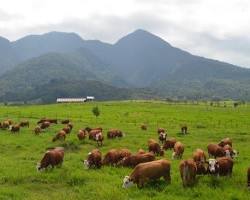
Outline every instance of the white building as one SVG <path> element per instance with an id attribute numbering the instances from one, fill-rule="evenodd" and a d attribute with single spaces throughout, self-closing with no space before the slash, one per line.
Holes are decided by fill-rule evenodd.
<path id="1" fill-rule="evenodd" d="M 95 99 L 95 97 L 93 96 L 87 96 L 86 99 L 86 101 L 94 101 Z"/>
<path id="2" fill-rule="evenodd" d="M 86 102 L 86 98 L 57 98 L 56 102 L 57 100 L 57 103 L 79 103 Z"/>

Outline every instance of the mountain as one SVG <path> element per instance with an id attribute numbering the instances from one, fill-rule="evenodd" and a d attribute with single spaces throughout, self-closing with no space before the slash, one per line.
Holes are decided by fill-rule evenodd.
<path id="1" fill-rule="evenodd" d="M 102 42 L 98 40 L 85 40 L 76 34 L 72 33 L 51 32 L 41 35 L 30 35 L 13 42 L 0 37 L 0 57 L 3 61 L 0 65 L 0 97 L 13 97 L 13 94 L 24 91 L 32 91 L 43 86 L 48 87 L 54 85 L 54 81 L 63 80 L 62 83 L 66 81 L 72 86 L 73 81 L 77 83 L 84 81 L 88 84 L 92 81 L 96 81 L 101 85 L 115 87 L 111 89 L 116 92 L 115 88 L 128 91 L 132 93 L 131 98 L 136 94 L 141 97 L 148 91 L 147 97 L 174 97 L 184 99 L 209 99 L 213 98 L 230 99 L 241 99 L 250 100 L 250 70 L 219 61 L 193 55 L 187 52 L 173 46 L 159 37 L 144 30 L 139 29 L 118 40 L 115 44 L 110 44 Z"/>

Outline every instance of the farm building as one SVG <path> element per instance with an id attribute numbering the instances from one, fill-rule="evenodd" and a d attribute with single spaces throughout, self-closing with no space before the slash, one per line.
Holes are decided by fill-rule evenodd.
<path id="1" fill-rule="evenodd" d="M 86 98 L 57 98 L 56 102 L 59 103 L 81 103 L 89 101 L 94 101 L 95 97 L 91 96 L 87 96 Z"/>

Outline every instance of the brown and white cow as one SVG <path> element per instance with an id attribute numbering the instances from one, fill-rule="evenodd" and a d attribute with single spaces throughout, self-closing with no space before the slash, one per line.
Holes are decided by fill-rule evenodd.
<path id="1" fill-rule="evenodd" d="M 66 136 L 66 135 L 65 131 L 62 130 L 60 131 L 53 137 L 52 141 L 54 142 L 58 140 L 65 140 Z"/>
<path id="2" fill-rule="evenodd" d="M 92 151 L 88 153 L 88 156 L 86 160 L 84 160 L 84 164 L 86 168 L 101 168 L 102 162 L 102 156 L 101 152 L 97 149 L 96 149 L 92 150 Z"/>
<path id="3" fill-rule="evenodd" d="M 164 151 L 163 151 L 158 143 L 153 139 L 149 139 L 148 142 L 148 151 L 150 152 L 152 152 L 156 155 L 164 156 L 162 155 L 164 155 Z"/>
<path id="4" fill-rule="evenodd" d="M 233 160 L 231 158 L 225 157 L 219 157 L 221 158 L 213 159 L 209 159 L 208 164 L 209 164 L 208 169 L 208 173 L 213 175 L 222 176 L 231 176 L 233 168 Z"/>
<path id="5" fill-rule="evenodd" d="M 40 125 L 41 130 L 42 129 L 46 129 L 46 128 L 50 127 L 51 123 L 47 121 L 44 122 L 43 121 Z"/>
<path id="6" fill-rule="evenodd" d="M 170 183 L 171 182 L 171 178 L 170 173 L 171 165 L 169 161 L 165 160 L 157 160 L 155 161 L 154 161 L 143 163 L 137 165 L 129 176 L 125 176 L 125 177 L 123 180 L 123 188 L 127 188 L 133 185 L 133 184 L 137 184 L 138 187 L 143 187 L 148 181 L 160 179 L 162 177 L 164 178 L 166 182 Z"/>
<path id="7" fill-rule="evenodd" d="M 174 147 L 172 155 L 172 159 L 181 159 L 184 152 L 184 145 L 180 142 L 176 142 L 174 146 Z"/>
<path id="8" fill-rule="evenodd" d="M 20 129 L 20 125 L 19 124 L 17 125 L 11 125 L 9 126 L 9 130 L 13 133 L 19 133 Z"/>
<path id="9" fill-rule="evenodd" d="M 131 154 L 130 150 L 126 149 L 112 149 L 108 151 L 105 155 L 102 162 L 105 165 L 109 165 L 116 166 L 119 161 L 126 157 L 130 156 Z"/>
<path id="10" fill-rule="evenodd" d="M 191 159 L 187 160 L 185 160 L 181 161 L 179 166 L 180 174 L 182 179 L 183 185 L 184 187 L 189 186 L 193 186 L 195 184 L 197 169 L 196 163 Z"/>
<path id="11" fill-rule="evenodd" d="M 29 121 L 25 120 L 26 121 L 21 121 L 19 124 L 20 127 L 29 127 Z"/>
<path id="12" fill-rule="evenodd" d="M 70 134 L 71 130 L 72 130 L 71 127 L 67 126 L 62 129 L 66 134 Z"/>
<path id="13" fill-rule="evenodd" d="M 164 128 L 158 128 L 157 131 L 158 134 L 163 133 L 165 133 L 166 132 Z"/>
<path id="14" fill-rule="evenodd" d="M 173 149 L 175 144 L 177 141 L 175 138 L 170 138 L 166 139 L 166 140 L 163 145 L 163 148 L 164 150 Z"/>
<path id="15" fill-rule="evenodd" d="M 162 144 L 166 141 L 167 137 L 167 133 L 163 132 L 159 133 L 159 135 L 158 140 L 159 138 L 159 140 Z"/>
<path id="16" fill-rule="evenodd" d="M 127 157 L 125 157 L 120 161 L 119 161 L 117 165 L 119 166 L 128 167 L 134 167 L 138 164 L 148 162 L 155 160 L 155 157 L 153 153 L 149 152 L 149 153 L 138 154 L 138 153 L 134 155 L 131 155 Z"/>
<path id="17" fill-rule="evenodd" d="M 37 168 L 39 171 L 43 169 L 45 169 L 50 166 L 53 168 L 55 167 L 53 166 L 58 166 L 62 164 L 63 163 L 64 155 L 64 149 L 61 147 L 57 147 L 53 149 L 47 151 L 44 156 L 40 162 L 39 164 L 38 162 Z"/>
<path id="18" fill-rule="evenodd" d="M 226 144 L 223 148 L 223 149 L 225 152 L 225 156 L 228 157 L 229 157 L 233 159 L 238 156 L 238 152 L 231 147 L 230 145 Z"/>
<path id="19" fill-rule="evenodd" d="M 84 140 L 87 135 L 87 131 L 80 129 L 78 132 L 77 136 L 79 140 Z"/>
<path id="20" fill-rule="evenodd" d="M 119 138 L 124 136 L 122 135 L 124 135 L 122 131 L 117 129 L 112 129 L 108 131 L 107 134 L 107 138 L 111 139 L 114 138 Z"/>
<path id="21" fill-rule="evenodd" d="M 205 152 L 201 149 L 196 149 L 193 153 L 193 160 L 196 162 L 206 162 L 206 156 Z"/>
<path id="22" fill-rule="evenodd" d="M 224 147 L 226 145 L 230 145 L 232 148 L 232 140 L 229 138 L 225 138 L 221 140 L 218 144 L 219 146 Z"/>
<path id="23" fill-rule="evenodd" d="M 103 137 L 102 132 L 100 132 L 96 134 L 95 137 L 95 141 L 96 141 L 98 146 L 102 146 L 103 145 L 104 135 Z"/>
<path id="24" fill-rule="evenodd" d="M 220 146 L 216 144 L 209 144 L 207 147 L 208 153 L 210 158 L 211 157 L 213 156 L 214 158 L 221 157 L 225 156 L 225 152 L 223 148 L 223 147 Z"/>

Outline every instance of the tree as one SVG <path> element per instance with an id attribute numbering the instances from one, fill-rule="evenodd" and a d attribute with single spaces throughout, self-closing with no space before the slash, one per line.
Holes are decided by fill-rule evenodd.
<path id="1" fill-rule="evenodd" d="M 100 111 L 98 106 L 94 106 L 96 107 L 93 107 L 92 111 L 93 115 L 95 115 L 97 121 L 97 117 L 100 115 Z"/>

